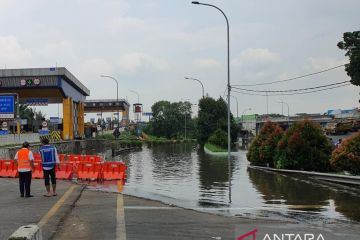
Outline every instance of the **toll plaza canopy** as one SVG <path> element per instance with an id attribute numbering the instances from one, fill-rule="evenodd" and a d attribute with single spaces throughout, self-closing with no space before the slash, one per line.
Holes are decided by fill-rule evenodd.
<path id="1" fill-rule="evenodd" d="M 19 94 L 21 104 L 22 103 L 26 103 L 28 99 L 39 98 L 46 98 L 51 103 L 63 103 L 63 99 L 70 97 L 75 102 L 84 102 L 86 97 L 90 95 L 90 91 L 64 67 L 58 68 L 40 68 L 18 69 L 0 69 L 0 93 L 15 93 Z"/>
<path id="2" fill-rule="evenodd" d="M 63 103 L 63 139 L 72 139 L 75 137 L 82 137 L 84 134 L 84 104 L 86 97 L 90 95 L 90 91 L 72 74 L 64 67 L 58 68 L 39 68 L 17 69 L 0 69 L 0 96 L 2 93 L 11 94 L 18 94 L 19 98 L 19 102 L 31 105 L 46 105 L 49 103 Z"/>
<path id="3" fill-rule="evenodd" d="M 105 99 L 101 100 L 86 100 L 84 105 L 85 107 L 85 112 L 110 112 L 123 111 L 127 111 L 129 110 L 130 104 L 124 99 L 119 99 L 118 101 L 115 99 Z"/>
<path id="4" fill-rule="evenodd" d="M 129 110 L 130 104 L 124 99 L 118 99 L 120 100 L 112 99 L 104 99 L 102 100 L 86 100 L 84 104 L 84 112 L 87 113 L 93 113 L 98 112 L 96 113 L 102 112 L 100 113 L 107 112 L 122 112 L 122 121 L 126 126 L 129 120 Z"/>

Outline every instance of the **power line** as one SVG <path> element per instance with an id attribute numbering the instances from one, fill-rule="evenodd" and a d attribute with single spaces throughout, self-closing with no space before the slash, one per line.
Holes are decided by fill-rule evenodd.
<path id="1" fill-rule="evenodd" d="M 284 96 L 299 95 L 312 93 L 325 91 L 329 90 L 343 87 L 351 85 L 352 84 L 348 83 L 346 84 L 340 85 L 327 88 L 320 89 L 311 91 L 300 92 L 290 93 L 285 93 L 269 94 L 252 93 L 239 91 L 233 90 L 233 92 L 242 94 L 246 95 L 263 96 Z"/>
<path id="2" fill-rule="evenodd" d="M 295 77 L 282 80 L 275 81 L 264 83 L 247 84 L 235 85 L 232 86 L 254 86 L 269 85 L 271 84 L 284 82 L 291 81 L 298 79 L 307 77 L 323 73 L 329 71 L 345 66 L 347 64 L 343 64 L 331 68 L 325 69 L 320 71 L 307 74 Z"/>
<path id="3" fill-rule="evenodd" d="M 265 92 L 269 93 L 274 92 L 292 92 L 305 91 L 315 89 L 327 87 L 332 86 L 338 85 L 350 82 L 351 81 L 342 81 L 344 82 L 339 82 L 331 84 L 319 86 L 306 88 L 300 89 L 281 90 L 262 90 L 246 89 L 242 88 L 234 87 L 233 88 L 244 91 L 253 92 Z"/>

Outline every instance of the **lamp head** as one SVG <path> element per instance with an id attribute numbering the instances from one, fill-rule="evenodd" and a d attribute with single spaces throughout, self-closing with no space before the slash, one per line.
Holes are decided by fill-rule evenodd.
<path id="1" fill-rule="evenodd" d="M 192 4 L 201 4 L 197 1 L 192 1 Z"/>

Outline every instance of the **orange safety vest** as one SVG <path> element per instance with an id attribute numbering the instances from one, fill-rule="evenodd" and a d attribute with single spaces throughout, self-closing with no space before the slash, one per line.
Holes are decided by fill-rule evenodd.
<path id="1" fill-rule="evenodd" d="M 18 151 L 18 161 L 17 159 L 18 165 L 18 170 L 31 170 L 31 166 L 29 156 L 30 150 L 26 148 L 23 148 Z"/>

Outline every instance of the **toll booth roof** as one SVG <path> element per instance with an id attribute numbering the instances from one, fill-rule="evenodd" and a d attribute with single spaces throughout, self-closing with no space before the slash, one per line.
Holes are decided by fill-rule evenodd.
<path id="1" fill-rule="evenodd" d="M 0 69 L 0 92 L 9 91 L 20 93 L 20 97 L 34 97 L 35 92 L 40 97 L 49 97 L 57 95 L 58 96 L 57 92 L 50 92 L 54 89 L 59 89 L 62 96 L 71 97 L 76 101 L 84 101 L 86 96 L 90 96 L 90 90 L 85 87 L 73 74 L 64 67 L 58 67 L 54 68 L 34 68 L 12 69 Z M 36 80 L 35 84 L 30 86 L 23 82 L 30 79 L 32 81 Z M 50 89 L 47 95 L 45 91 Z M 38 89 L 39 91 L 34 91 Z"/>
<path id="2" fill-rule="evenodd" d="M 102 99 L 98 100 L 87 100 L 84 102 L 85 112 L 101 112 L 99 111 L 105 112 L 122 111 L 126 111 L 129 109 L 130 105 L 127 100 L 123 99 L 117 99 L 119 100 L 113 99 Z"/>

